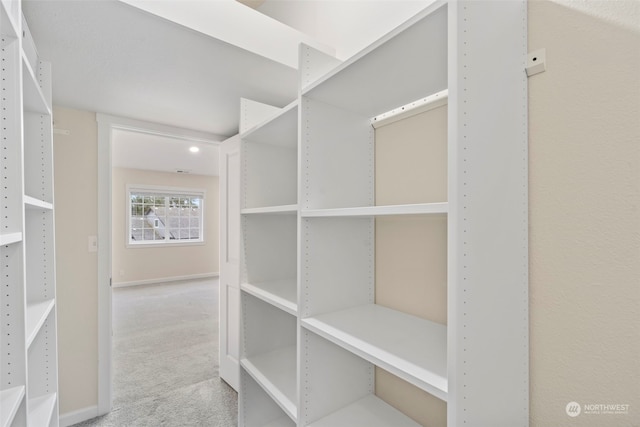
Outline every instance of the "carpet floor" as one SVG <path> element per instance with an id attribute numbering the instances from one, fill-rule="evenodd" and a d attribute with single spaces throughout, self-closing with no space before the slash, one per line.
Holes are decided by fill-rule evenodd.
<path id="1" fill-rule="evenodd" d="M 113 410 L 108 414 L 75 425 L 75 427 L 153 427 L 164 426 L 233 427 L 237 425 L 237 393 L 218 377 L 218 279 L 164 283 L 159 285 L 116 288 L 113 292 Z"/>

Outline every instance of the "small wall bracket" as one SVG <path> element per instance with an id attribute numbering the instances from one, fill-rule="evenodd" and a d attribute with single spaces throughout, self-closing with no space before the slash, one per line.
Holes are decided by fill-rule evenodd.
<path id="1" fill-rule="evenodd" d="M 525 69 L 528 77 L 532 76 L 539 73 L 546 71 L 546 49 L 542 48 L 532 52 L 528 54 L 527 65 Z"/>

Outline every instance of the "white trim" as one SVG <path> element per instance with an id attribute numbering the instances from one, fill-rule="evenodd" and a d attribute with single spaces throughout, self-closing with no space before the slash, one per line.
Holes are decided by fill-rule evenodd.
<path id="1" fill-rule="evenodd" d="M 112 367 L 111 363 L 112 341 L 112 326 L 111 257 L 111 212 L 112 206 L 111 171 L 112 167 L 111 154 L 111 138 L 112 124 L 97 114 L 98 126 L 98 261 L 98 388 L 98 415 L 108 414 L 112 408 Z"/>
<path id="2" fill-rule="evenodd" d="M 111 138 L 113 129 L 120 129 L 190 141 L 217 145 L 225 138 L 221 136 L 197 131 L 154 123 L 97 113 L 96 118 L 98 125 L 98 239 L 98 303 L 98 396 L 97 415 L 108 414 L 112 408 L 112 324 L 111 255 L 112 236 L 111 232 L 112 210 L 112 175 Z"/>
<path id="3" fill-rule="evenodd" d="M 68 427 L 75 424 L 94 418 L 98 416 L 98 406 L 94 405 L 92 406 L 73 411 L 65 413 L 60 415 L 59 423 L 60 427 Z"/>
<path id="4" fill-rule="evenodd" d="M 227 137 L 219 135 L 187 129 L 171 126 L 155 123 L 114 116 L 100 113 L 96 115 L 98 123 L 103 123 L 113 128 L 146 134 L 166 137 L 188 141 L 206 143 L 217 145 Z"/>
<path id="5" fill-rule="evenodd" d="M 219 277 L 219 273 L 206 273 L 189 275 L 168 277 L 142 280 L 123 282 L 114 282 L 112 285 L 113 288 L 119 288 L 136 286 L 169 282 L 170 282 L 199 279 L 210 278 L 215 277 Z"/>

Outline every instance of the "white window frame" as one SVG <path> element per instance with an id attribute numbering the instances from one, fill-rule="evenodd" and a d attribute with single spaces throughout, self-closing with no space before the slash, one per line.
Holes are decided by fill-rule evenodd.
<path id="1" fill-rule="evenodd" d="M 187 246 L 202 245 L 206 243 L 205 238 L 205 234 L 206 192 L 204 189 L 185 188 L 181 187 L 159 186 L 132 184 L 127 184 L 125 195 L 127 199 L 126 204 L 126 236 L 125 240 L 127 248 L 138 248 Z M 200 238 L 196 240 L 175 240 L 169 239 L 167 235 L 164 240 L 146 240 L 137 241 L 131 239 L 131 207 L 131 197 L 132 193 L 153 193 L 159 195 L 174 196 L 197 197 L 201 197 L 200 232 Z"/>

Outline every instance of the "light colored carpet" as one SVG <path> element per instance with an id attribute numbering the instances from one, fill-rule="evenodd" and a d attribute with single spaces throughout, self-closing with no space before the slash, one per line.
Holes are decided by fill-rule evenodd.
<path id="1" fill-rule="evenodd" d="M 75 425 L 81 427 L 97 426 L 101 427 L 176 426 L 231 427 L 237 425 L 237 394 L 218 375 L 218 280 L 211 280 L 175 282 L 157 285 L 114 289 L 113 296 L 113 375 L 114 403 L 112 413 Z"/>

